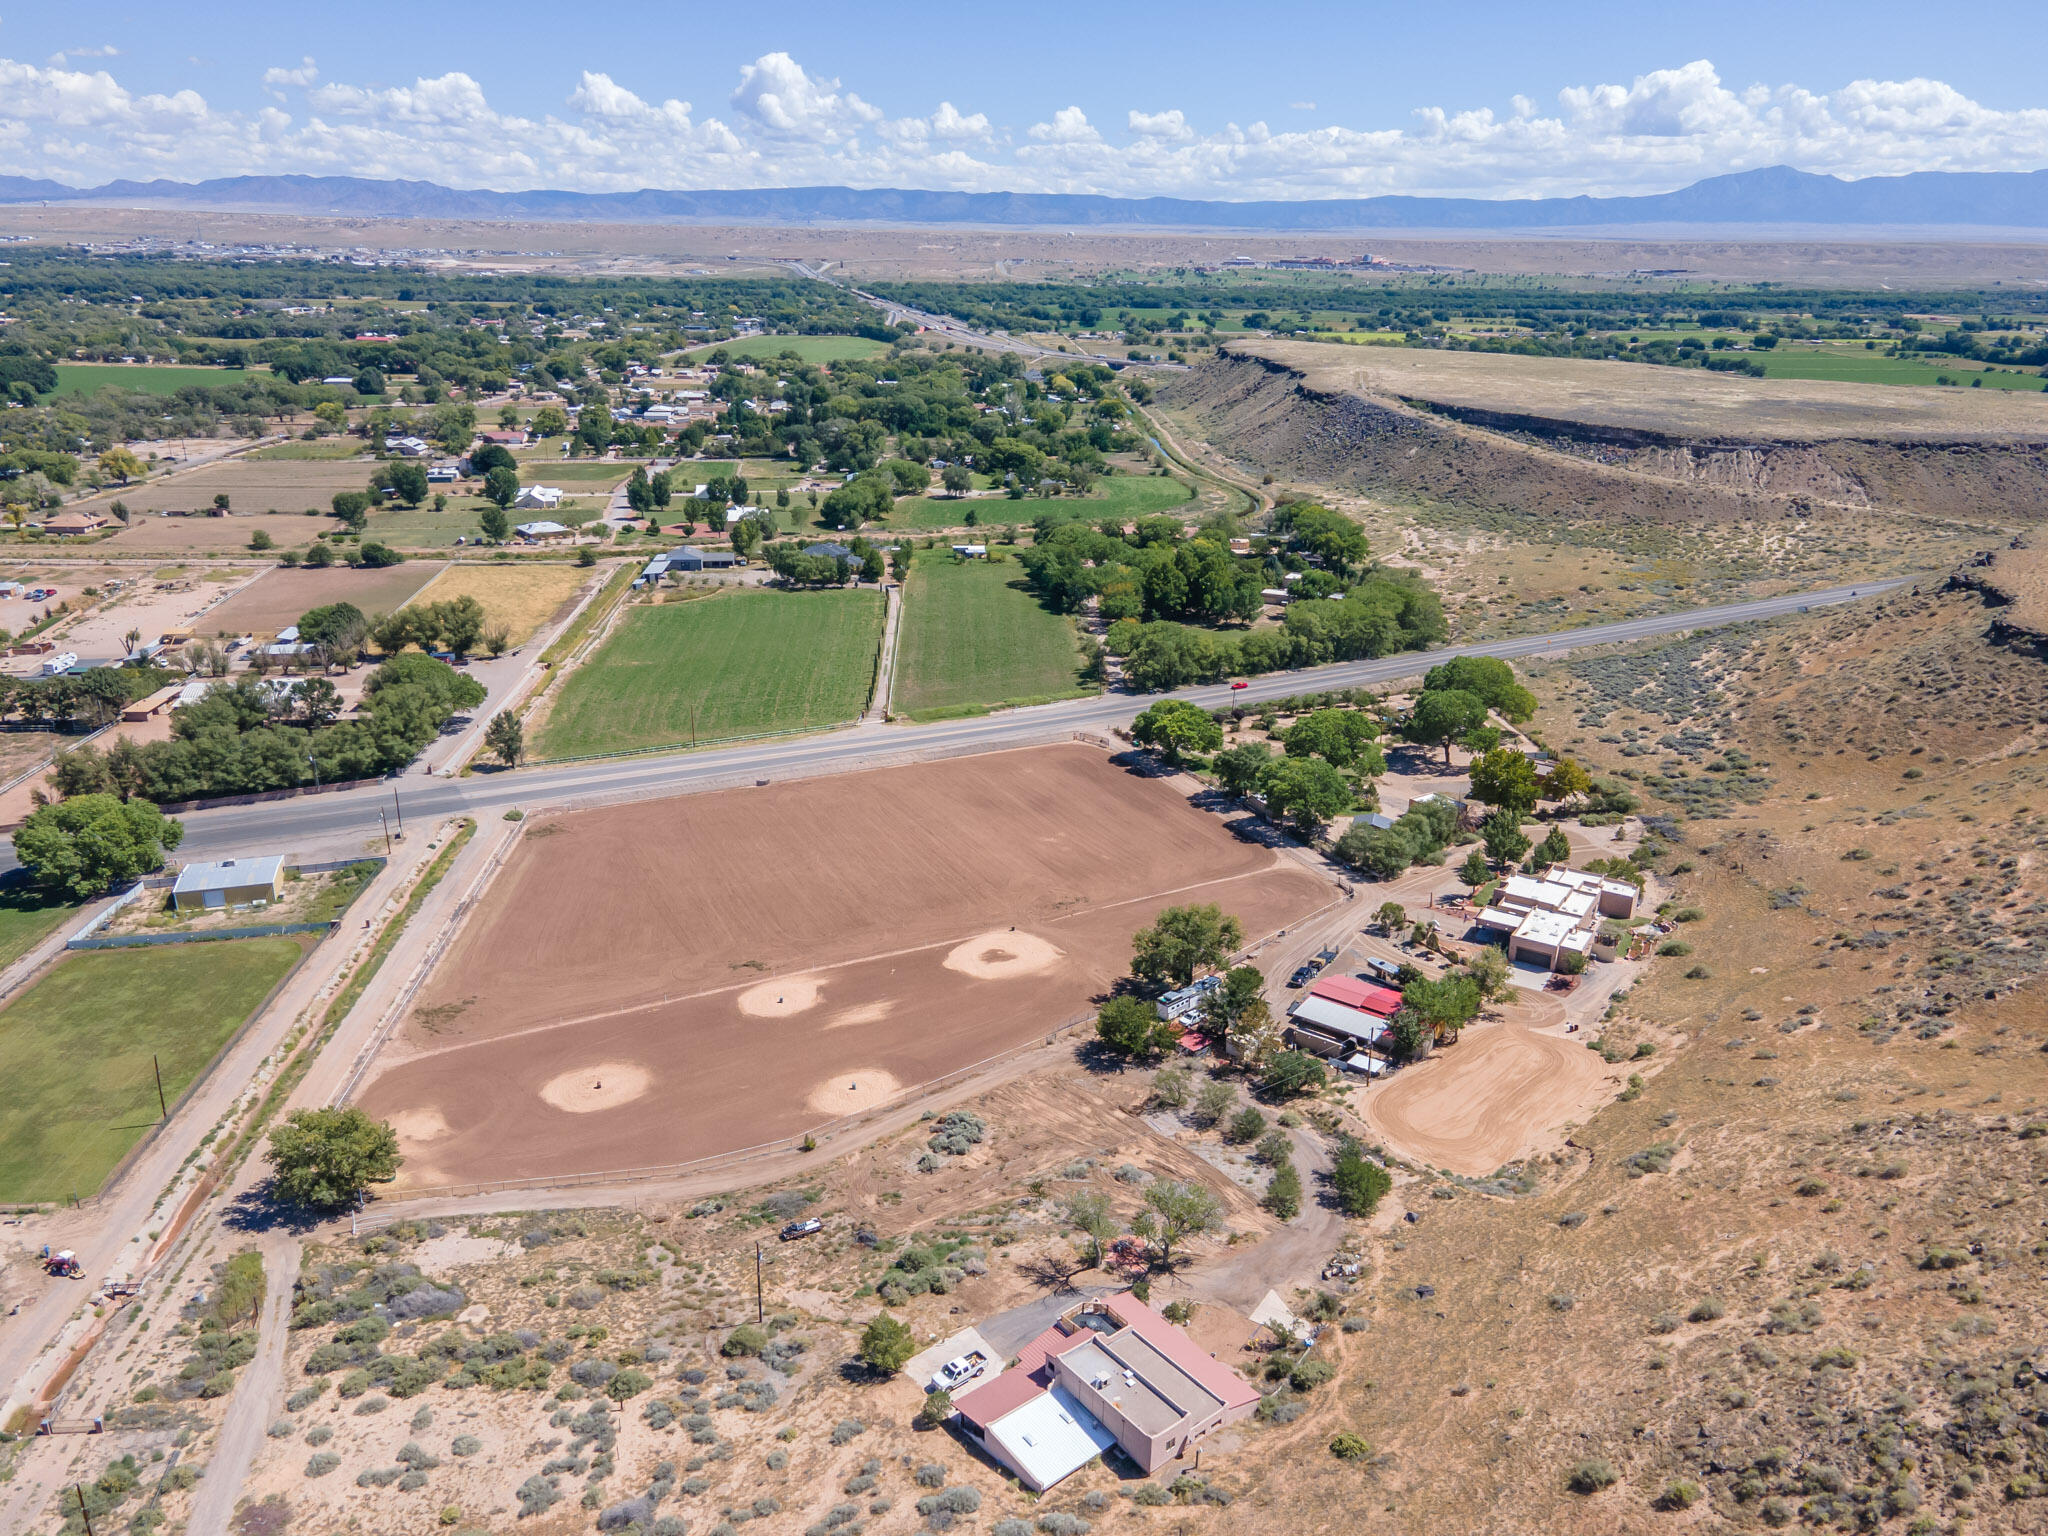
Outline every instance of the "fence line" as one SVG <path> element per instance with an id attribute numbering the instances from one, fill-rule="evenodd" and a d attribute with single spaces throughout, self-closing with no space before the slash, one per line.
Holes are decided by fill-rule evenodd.
<path id="1" fill-rule="evenodd" d="M 344 1104 L 357 1086 L 426 981 L 461 930 L 470 911 L 522 837 L 528 822 L 515 822 L 511 835 L 502 843 L 444 923 L 429 950 L 355 1058 L 344 1081 L 328 1101 L 329 1108 Z M 391 921 L 398 921 L 404 910 L 402 906 Z M 422 868 L 422 877 L 430 863 Z"/>
<path id="2" fill-rule="evenodd" d="M 326 921 L 260 925 L 228 929 L 74 938 L 66 943 L 67 950 L 95 950 L 150 947 L 191 943 L 286 936 L 318 932 L 324 934 L 331 933 L 338 924 L 339 918 Z"/>
<path id="3" fill-rule="evenodd" d="M 347 791 L 386 782 L 388 775 L 369 778 L 312 785 L 305 785 L 245 794 L 213 797 L 162 804 L 157 809 L 167 814 L 183 813 L 197 810 L 250 805 L 310 795 Z"/>

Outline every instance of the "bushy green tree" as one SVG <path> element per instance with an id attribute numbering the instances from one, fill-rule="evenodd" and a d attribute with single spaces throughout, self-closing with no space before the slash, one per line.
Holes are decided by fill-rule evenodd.
<path id="1" fill-rule="evenodd" d="M 1534 715 L 1538 703 L 1531 692 L 1517 681 L 1511 665 L 1497 658 L 1478 656 L 1456 657 L 1431 669 L 1424 679 L 1425 690 L 1458 690 L 1474 694 L 1483 700 L 1487 708 L 1516 724 L 1526 721 Z"/>
<path id="2" fill-rule="evenodd" d="M 1142 999 L 1119 995 L 1107 1000 L 1098 1013 L 1097 1034 L 1103 1044 L 1128 1058 L 1155 1055 L 1171 1047 L 1179 1038 L 1180 1026 L 1159 1018 L 1156 1008 Z"/>
<path id="3" fill-rule="evenodd" d="M 1266 1064 L 1263 1081 L 1269 1092 L 1284 1099 L 1322 1088 L 1327 1080 L 1327 1070 L 1322 1060 L 1307 1051 L 1285 1050 L 1274 1054 Z"/>
<path id="4" fill-rule="evenodd" d="M 402 1163 L 395 1131 L 388 1123 L 373 1119 L 357 1106 L 341 1108 L 298 1110 L 271 1131 L 266 1158 L 273 1170 L 275 1194 L 285 1203 L 323 1209 L 337 1209 L 351 1204 L 370 1184 L 392 1181 Z"/>
<path id="5" fill-rule="evenodd" d="M 1241 923 L 1214 904 L 1173 907 L 1163 910 L 1150 926 L 1134 934 L 1133 974 L 1157 985 L 1183 986 L 1191 982 L 1198 970 L 1218 968 L 1245 941 Z"/>
<path id="6" fill-rule="evenodd" d="M 1540 796 L 1538 779 L 1532 764 L 1524 754 L 1512 748 L 1500 747 L 1486 753 L 1470 765 L 1469 776 L 1472 797 L 1485 804 L 1523 816 L 1532 812 Z"/>
<path id="7" fill-rule="evenodd" d="M 109 793 L 90 793 L 38 808 L 12 835 L 16 855 L 40 887 L 82 901 L 163 867 L 165 851 L 177 849 L 185 832 L 182 823 L 165 817 L 147 800 L 124 801 Z"/>
<path id="8" fill-rule="evenodd" d="M 862 1332 L 856 1353 L 858 1359 L 872 1371 L 885 1375 L 898 1373 L 917 1350 L 916 1336 L 908 1326 L 887 1312 L 877 1314 Z"/>
<path id="9" fill-rule="evenodd" d="M 1245 742 L 1217 754 L 1212 758 L 1211 767 L 1223 788 L 1231 794 L 1241 796 L 1256 789 L 1263 771 L 1273 758 L 1270 750 L 1263 742 Z"/>
<path id="10" fill-rule="evenodd" d="M 1351 808 L 1355 798 L 1350 784 L 1336 767 L 1318 757 L 1284 756 L 1272 761 L 1261 775 L 1260 786 L 1270 811 L 1290 822 L 1308 840 L 1317 838 L 1330 819 Z"/>
<path id="11" fill-rule="evenodd" d="M 1392 1179 L 1385 1169 L 1365 1156 L 1362 1148 L 1348 1137 L 1337 1153 L 1332 1170 L 1332 1185 L 1340 1206 L 1346 1215 L 1356 1218 L 1370 1217 L 1376 1210 L 1379 1202 L 1392 1188 Z"/>
<path id="12" fill-rule="evenodd" d="M 1521 830 L 1519 813 L 1503 808 L 1493 812 L 1482 822 L 1480 830 L 1488 856 L 1498 865 L 1505 867 L 1519 860 L 1530 846 L 1530 840 Z"/>
<path id="13" fill-rule="evenodd" d="M 1430 690 L 1420 693 L 1400 729 L 1404 738 L 1419 745 L 1443 747 L 1447 766 L 1451 761 L 1451 744 L 1485 724 L 1487 706 L 1480 696 L 1467 690 Z"/>
<path id="14" fill-rule="evenodd" d="M 1207 711 L 1185 700 L 1167 699 L 1153 704 L 1138 716 L 1132 726 L 1132 737 L 1138 744 L 1159 747 L 1169 762 L 1178 765 L 1187 752 L 1210 752 L 1222 744 L 1222 728 Z"/>

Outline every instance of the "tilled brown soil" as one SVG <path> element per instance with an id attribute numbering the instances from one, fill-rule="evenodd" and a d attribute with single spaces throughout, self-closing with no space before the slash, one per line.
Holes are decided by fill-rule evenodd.
<path id="1" fill-rule="evenodd" d="M 562 816 L 534 827 L 445 961 L 361 1102 L 397 1123 L 407 1144 L 406 1181 L 419 1184 L 665 1163 L 781 1138 L 1037 1037 L 1078 1014 L 1127 967 L 1131 934 L 1166 905 L 1214 901 L 1239 917 L 1250 937 L 1287 925 L 1335 894 L 1298 864 L 1236 836 L 1169 786 L 1125 774 L 1092 748 L 1046 748 Z"/>

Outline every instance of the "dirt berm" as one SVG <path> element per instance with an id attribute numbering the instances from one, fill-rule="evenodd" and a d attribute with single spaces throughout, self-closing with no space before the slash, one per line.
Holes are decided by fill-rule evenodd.
<path id="1" fill-rule="evenodd" d="M 1278 475 L 1357 489 L 1396 502 L 1445 505 L 1476 512 L 1628 520 L 1697 521 L 1848 510 L 2032 522 L 2048 517 L 2048 395 L 1754 379 L 1642 364 L 1278 341 L 1236 343 L 1168 386 L 1165 403 L 1189 414 L 1218 448 Z"/>

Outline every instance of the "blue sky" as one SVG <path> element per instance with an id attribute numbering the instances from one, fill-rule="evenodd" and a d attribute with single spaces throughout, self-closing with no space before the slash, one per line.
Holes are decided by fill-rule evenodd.
<path id="1" fill-rule="evenodd" d="M 0 8 L 0 171 L 88 183 L 114 176 L 199 177 L 280 171 L 421 177 L 456 185 L 616 188 L 831 183 L 1239 197 L 1452 193 L 1488 196 L 1663 190 L 1709 174 L 1783 162 L 1853 176 L 1921 169 L 2034 169 L 2048 164 L 2048 115 L 2038 70 L 2012 67 L 2048 37 L 2040 3 L 1977 0 L 1965 26 L 1928 25 L 1925 5 L 1739 0 L 1710 7 L 1607 3 L 1328 4 L 1123 6 L 817 5 L 352 5 L 344 10 L 218 0 L 207 6 Z"/>

